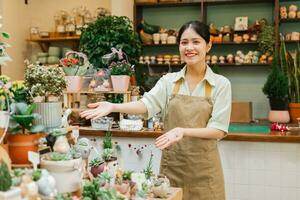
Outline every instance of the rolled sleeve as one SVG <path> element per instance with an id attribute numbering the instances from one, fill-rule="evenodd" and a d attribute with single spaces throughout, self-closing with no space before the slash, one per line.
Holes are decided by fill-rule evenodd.
<path id="1" fill-rule="evenodd" d="M 231 106 L 232 100 L 231 85 L 228 79 L 225 79 L 223 86 L 219 88 L 216 95 L 214 100 L 213 107 L 212 115 L 208 122 L 207 127 L 208 128 L 215 128 L 223 131 L 228 134 L 229 122 L 230 124 Z"/>
<path id="2" fill-rule="evenodd" d="M 158 113 L 163 111 L 165 109 L 167 97 L 167 84 L 166 77 L 164 76 L 159 79 L 159 80 L 156 84 L 150 91 L 145 93 L 140 101 L 142 101 L 145 105 L 147 109 L 147 113 L 144 116 L 145 119 L 148 119 L 154 116 Z"/>

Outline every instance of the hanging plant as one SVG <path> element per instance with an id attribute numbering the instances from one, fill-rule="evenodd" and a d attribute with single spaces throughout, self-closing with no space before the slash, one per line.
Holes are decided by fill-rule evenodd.
<path id="1" fill-rule="evenodd" d="M 261 30 L 262 31 L 258 33 L 258 40 L 257 40 L 259 44 L 259 49 L 263 54 L 267 54 L 272 55 L 274 54 L 275 44 L 275 31 L 273 26 L 269 25 L 264 25 Z"/>

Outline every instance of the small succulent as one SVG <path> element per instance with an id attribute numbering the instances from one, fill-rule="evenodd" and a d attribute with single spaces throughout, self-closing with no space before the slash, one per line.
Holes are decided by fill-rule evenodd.
<path id="1" fill-rule="evenodd" d="M 109 148 L 105 149 L 104 148 L 102 155 L 103 160 L 108 161 L 112 161 L 114 157 L 114 150 Z"/>
<path id="2" fill-rule="evenodd" d="M 101 184 L 102 182 L 102 184 L 105 183 L 109 183 L 111 181 L 112 177 L 108 172 L 102 172 L 99 176 L 98 174 L 98 178 Z"/>
<path id="3" fill-rule="evenodd" d="M 100 158 L 98 157 L 90 161 L 89 166 L 92 167 L 97 167 L 101 165 L 101 163 L 102 165 L 104 161 Z"/>
<path id="4" fill-rule="evenodd" d="M 123 172 L 123 176 L 122 176 L 124 181 L 127 180 L 131 181 L 129 180 L 131 180 L 131 176 L 133 172 L 132 170 L 127 170 L 129 171 L 125 171 Z"/>
<path id="5" fill-rule="evenodd" d="M 42 171 L 39 169 L 38 169 L 34 171 L 31 176 L 33 181 L 37 181 L 41 178 L 42 174 Z"/>

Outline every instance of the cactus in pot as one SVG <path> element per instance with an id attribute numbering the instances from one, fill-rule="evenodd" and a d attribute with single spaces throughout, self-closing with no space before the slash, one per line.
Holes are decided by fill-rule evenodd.
<path id="1" fill-rule="evenodd" d="M 94 177 L 96 177 L 103 172 L 105 168 L 105 164 L 103 160 L 99 158 L 94 158 L 96 159 L 91 160 L 89 164 L 90 168 L 91 167 L 90 171 Z"/>
<path id="2" fill-rule="evenodd" d="M 9 190 L 12 185 L 12 178 L 10 174 L 9 170 L 7 166 L 4 162 L 5 161 L 1 161 L 0 164 L 0 191 L 5 192 Z"/>

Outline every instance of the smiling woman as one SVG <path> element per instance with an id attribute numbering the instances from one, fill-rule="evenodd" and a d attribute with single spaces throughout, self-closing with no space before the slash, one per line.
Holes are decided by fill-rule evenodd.
<path id="1" fill-rule="evenodd" d="M 183 25 L 180 30 L 178 36 L 179 50 L 182 58 L 186 65 L 180 72 L 167 74 L 160 79 L 152 90 L 144 94 L 144 96 L 140 101 L 122 104 L 112 104 L 108 102 L 99 102 L 88 106 L 93 109 L 85 111 L 81 114 L 82 117 L 91 118 L 98 118 L 113 112 L 119 112 L 133 114 L 144 114 L 146 118 L 150 118 L 161 111 L 163 116 L 166 133 L 156 139 L 156 146 L 162 150 L 161 173 L 166 175 L 170 180 L 171 186 L 183 188 L 184 194 L 184 200 L 197 199 L 201 200 L 214 199 L 222 200 L 225 199 L 223 174 L 217 144 L 218 139 L 224 138 L 228 130 L 231 108 L 231 86 L 229 81 L 224 77 L 213 72 L 205 62 L 206 53 L 211 49 L 210 36 L 208 26 L 198 21 L 192 21 Z"/>

